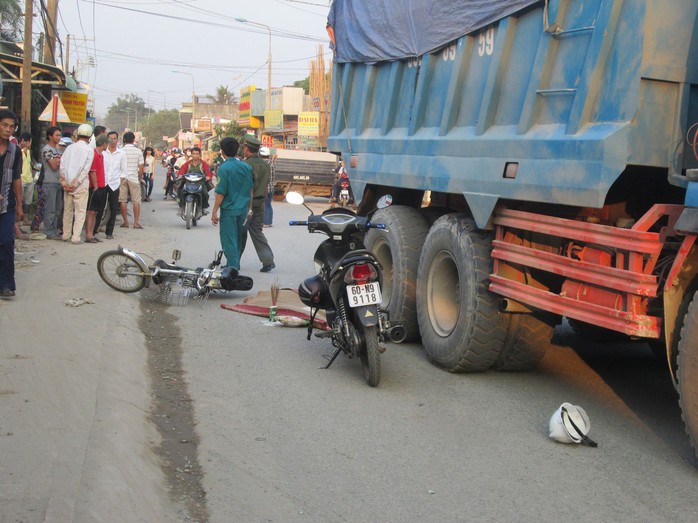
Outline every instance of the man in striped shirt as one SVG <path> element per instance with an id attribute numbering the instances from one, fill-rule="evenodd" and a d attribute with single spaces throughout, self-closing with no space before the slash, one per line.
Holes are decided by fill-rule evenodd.
<path id="1" fill-rule="evenodd" d="M 139 221 L 140 216 L 141 188 L 141 181 L 143 177 L 144 167 L 144 161 L 142 151 L 134 145 L 135 137 L 134 133 L 129 131 L 123 134 L 123 140 L 124 143 L 123 150 L 126 156 L 126 176 L 121 179 L 119 198 L 123 220 L 122 228 L 129 228 L 127 206 L 129 195 L 133 204 L 134 229 L 141 229 L 143 228 Z"/>

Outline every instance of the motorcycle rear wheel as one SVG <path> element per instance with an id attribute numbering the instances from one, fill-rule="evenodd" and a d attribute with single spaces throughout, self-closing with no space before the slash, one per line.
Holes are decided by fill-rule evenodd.
<path id="1" fill-rule="evenodd" d="M 378 326 L 371 326 L 369 327 L 363 327 L 364 338 L 365 342 L 365 349 L 360 356 L 364 371 L 364 376 L 370 387 L 375 387 L 380 383 L 381 377 L 381 365 L 379 347 Z"/>
<path id="2" fill-rule="evenodd" d="M 146 278 L 139 264 L 134 259 L 120 251 L 112 250 L 104 253 L 100 256 L 97 263 L 98 271 L 100 276 L 106 284 L 115 290 L 126 293 L 133 293 L 143 289 L 146 283 Z"/>
<path id="3" fill-rule="evenodd" d="M 193 217 L 193 202 L 191 201 L 187 201 L 185 205 L 185 209 L 184 213 L 186 225 L 187 230 L 191 229 L 192 225 Z"/>

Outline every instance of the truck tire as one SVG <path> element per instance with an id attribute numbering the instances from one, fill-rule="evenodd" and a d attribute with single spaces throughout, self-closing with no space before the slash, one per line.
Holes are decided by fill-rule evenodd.
<path id="1" fill-rule="evenodd" d="M 698 450 L 698 313 L 698 291 L 693 296 L 690 306 L 685 314 L 678 344 L 678 361 L 677 372 L 679 399 L 679 404 L 687 433 L 694 451 Z"/>
<path id="2" fill-rule="evenodd" d="M 405 206 L 394 206 L 379 210 L 372 219 L 373 223 L 384 223 L 387 229 L 371 229 L 366 236 L 365 242 L 366 248 L 372 251 L 383 268 L 382 308 L 388 311 L 390 320 L 404 322 L 406 333 L 406 341 L 413 341 L 419 339 L 419 329 L 416 306 L 416 282 L 421 250 L 428 232 L 428 225 L 417 209 Z"/>
<path id="3" fill-rule="evenodd" d="M 429 361 L 448 372 L 477 372 L 487 370 L 496 362 L 504 347 L 510 317 L 499 312 L 498 307 L 499 298 L 489 291 L 489 276 L 492 271 L 491 244 L 493 237 L 491 232 L 478 230 L 474 221 L 465 214 L 448 214 L 438 219 L 430 229 L 423 247 L 418 270 L 417 291 L 417 312 L 421 336 Z"/>
<path id="4" fill-rule="evenodd" d="M 426 207 L 420 209 L 420 213 L 426 221 L 429 227 L 439 218 L 445 214 L 451 212 L 450 210 L 444 207 Z"/>
<path id="5" fill-rule="evenodd" d="M 493 366 L 494 370 L 504 372 L 519 372 L 534 369 L 545 354 L 551 342 L 554 327 L 539 317 L 535 313 L 529 314 L 517 314 L 512 314 L 504 347 L 499 357 Z"/>

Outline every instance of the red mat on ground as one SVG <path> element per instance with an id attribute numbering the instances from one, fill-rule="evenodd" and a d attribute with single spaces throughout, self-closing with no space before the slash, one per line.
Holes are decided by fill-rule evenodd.
<path id="1" fill-rule="evenodd" d="M 220 304 L 221 308 L 245 314 L 269 318 L 269 310 L 272 304 L 270 291 L 259 291 L 256 295 L 245 298 L 243 304 L 230 305 L 226 304 Z M 288 288 L 284 288 L 280 290 L 277 300 L 277 316 L 291 316 L 301 318 L 306 320 L 310 320 L 310 309 L 301 302 L 296 290 Z M 324 313 L 325 312 L 319 311 L 314 320 L 314 327 L 323 330 L 329 330 Z"/>

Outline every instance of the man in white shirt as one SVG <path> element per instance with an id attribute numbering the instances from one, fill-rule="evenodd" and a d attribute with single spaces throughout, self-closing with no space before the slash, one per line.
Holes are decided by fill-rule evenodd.
<path id="1" fill-rule="evenodd" d="M 123 150 L 118 147 L 118 133 L 114 131 L 108 132 L 109 143 L 108 147 L 103 153 L 105 172 L 105 180 L 107 191 L 107 196 L 110 213 L 106 225 L 106 239 L 113 239 L 113 233 L 115 225 L 115 221 L 120 208 L 119 202 L 119 198 L 121 179 L 127 177 L 126 156 Z M 98 215 L 96 219 L 96 223 L 95 228 L 98 229 L 102 216 Z M 93 234 L 97 234 L 96 230 Z"/>
<path id="2" fill-rule="evenodd" d="M 126 156 L 126 177 L 122 178 L 120 187 L 119 202 L 121 206 L 121 211 L 124 223 L 120 226 L 124 228 L 129 228 L 127 209 L 127 204 L 129 196 L 133 204 L 134 229 L 143 229 L 142 225 L 139 223 L 140 211 L 140 203 L 142 198 L 141 187 L 141 181 L 143 177 L 144 167 L 144 160 L 142 151 L 134 145 L 135 137 L 135 133 L 128 131 L 123 136 L 124 145 L 123 150 Z"/>
<path id="3" fill-rule="evenodd" d="M 89 145 L 89 140 L 93 133 L 92 127 L 88 124 L 83 124 L 78 127 L 77 136 L 78 140 L 63 153 L 60 164 L 60 183 L 64 191 L 63 241 L 71 240 L 73 244 L 82 243 L 81 234 L 85 220 L 89 194 L 89 172 L 94 156 L 94 150 Z"/>

